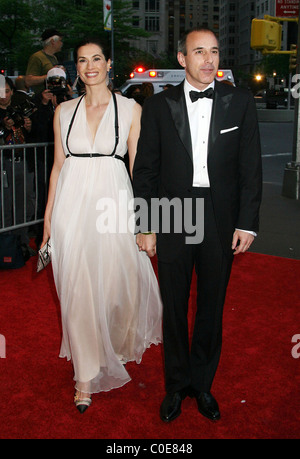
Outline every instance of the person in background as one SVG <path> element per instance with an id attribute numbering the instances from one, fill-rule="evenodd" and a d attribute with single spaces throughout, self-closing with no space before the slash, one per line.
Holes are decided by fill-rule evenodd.
<path id="1" fill-rule="evenodd" d="M 3 154 L 3 169 L 6 179 L 4 185 L 4 219 L 3 226 L 8 227 L 17 224 L 24 223 L 24 186 L 26 183 L 26 222 L 30 221 L 34 214 L 34 195 L 33 174 L 28 167 L 28 158 L 25 159 L 24 149 L 16 149 L 14 156 L 11 151 L 5 150 Z M 1 136 L 1 144 L 8 145 L 25 144 L 30 134 L 32 126 L 31 118 L 23 117 L 16 113 L 11 103 L 15 88 L 11 79 L 6 77 L 5 97 L 0 99 L 0 114 Z M 25 262 L 31 256 L 36 254 L 29 245 L 28 227 L 12 230 L 20 240 L 21 245 Z M 16 219 L 14 222 L 14 196 L 15 198 L 15 209 Z"/>
<path id="2" fill-rule="evenodd" d="M 55 29 L 46 29 L 42 35 L 43 49 L 36 52 L 30 56 L 27 67 L 25 80 L 27 86 L 33 89 L 36 94 L 40 93 L 46 88 L 45 83 L 48 71 L 59 64 L 56 54 L 61 51 L 63 44 L 61 33 Z"/>
<path id="3" fill-rule="evenodd" d="M 56 67 L 48 71 L 46 82 L 47 89 L 32 97 L 37 109 L 32 118 L 31 142 L 36 143 L 41 143 L 48 142 L 47 153 L 47 160 L 45 164 L 44 147 L 37 147 L 37 192 L 38 196 L 37 203 L 37 218 L 42 219 L 44 215 L 47 198 L 47 194 L 50 175 L 52 169 L 54 156 L 54 149 L 52 144 L 54 140 L 53 122 L 55 110 L 61 102 L 65 101 L 70 99 L 69 88 L 67 84 L 66 73 L 62 68 Z M 38 249 L 42 240 L 43 230 L 43 224 L 38 224 L 35 228 L 35 241 Z"/>
<path id="4" fill-rule="evenodd" d="M 166 90 L 174 86 L 173 84 L 167 83 L 169 84 L 164 85 L 163 90 Z"/>
<path id="5" fill-rule="evenodd" d="M 26 83 L 25 76 L 21 75 L 16 78 L 14 85 L 15 87 L 11 101 L 11 104 L 14 106 L 23 104 L 24 102 L 31 101 L 31 98 L 29 94 L 29 88 Z"/>

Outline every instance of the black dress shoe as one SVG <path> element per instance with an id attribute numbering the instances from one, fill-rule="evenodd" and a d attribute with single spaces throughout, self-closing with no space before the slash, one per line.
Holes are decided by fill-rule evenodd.
<path id="1" fill-rule="evenodd" d="M 219 409 L 218 404 L 215 399 L 210 392 L 200 392 L 196 394 L 195 393 L 195 397 L 198 405 L 198 409 L 201 414 L 211 420 L 215 421 L 219 419 L 220 419 L 220 413 Z"/>
<path id="2" fill-rule="evenodd" d="M 160 408 L 160 418 L 165 422 L 170 422 L 177 418 L 180 415 L 181 411 L 181 403 L 183 398 L 181 392 L 177 391 L 179 392 L 171 393 L 167 393 L 167 394 L 164 399 Z"/>

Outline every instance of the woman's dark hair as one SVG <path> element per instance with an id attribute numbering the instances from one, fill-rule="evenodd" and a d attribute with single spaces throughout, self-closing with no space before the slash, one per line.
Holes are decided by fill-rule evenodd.
<path id="1" fill-rule="evenodd" d="M 75 64 L 77 63 L 78 55 L 78 51 L 80 47 L 85 46 L 89 44 L 94 44 L 100 47 L 104 56 L 106 61 L 111 58 L 110 53 L 110 49 L 107 43 L 103 40 L 96 37 L 90 37 L 82 39 L 79 43 L 78 43 L 74 49 L 73 54 L 73 56 Z"/>
<path id="2" fill-rule="evenodd" d="M 13 81 L 8 77 L 5 77 L 5 81 L 9 86 L 11 90 L 14 90 L 15 88 Z"/>

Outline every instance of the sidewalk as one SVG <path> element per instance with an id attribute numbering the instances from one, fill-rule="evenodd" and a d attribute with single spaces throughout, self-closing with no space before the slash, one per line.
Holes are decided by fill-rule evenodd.
<path id="1" fill-rule="evenodd" d="M 250 251 L 253 252 L 295 259 L 300 259 L 300 200 L 296 200 L 288 198 L 282 196 L 282 187 L 285 164 L 291 160 L 293 123 L 280 124 L 276 123 L 265 125 L 260 123 L 263 164 L 263 196 L 260 215 L 260 231 L 252 246 Z M 273 159 L 266 156 L 270 154 L 279 154 L 283 154 Z"/>
<path id="2" fill-rule="evenodd" d="M 252 252 L 289 258 L 296 259 L 300 259 L 300 200 L 295 200 L 287 198 L 281 196 L 281 186 L 264 183 L 263 190 L 263 196 L 260 215 L 260 231 L 250 250 Z"/>

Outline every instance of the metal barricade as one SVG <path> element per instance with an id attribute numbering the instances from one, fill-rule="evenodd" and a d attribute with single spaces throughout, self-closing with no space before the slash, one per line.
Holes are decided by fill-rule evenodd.
<path id="1" fill-rule="evenodd" d="M 43 222 L 44 210 L 47 197 L 49 177 L 51 170 L 53 159 L 53 143 L 44 142 L 46 143 L 38 143 L 0 146 L 0 233 L 37 224 Z"/>

